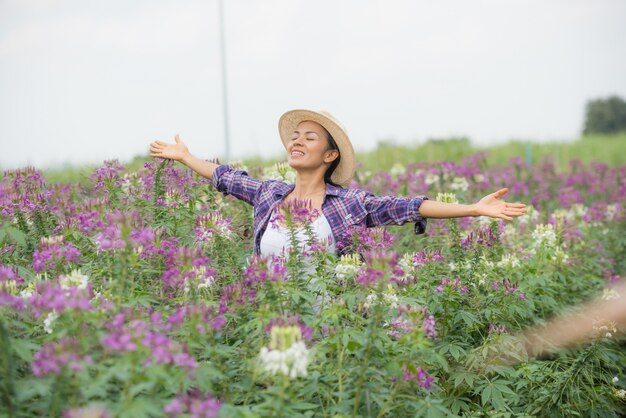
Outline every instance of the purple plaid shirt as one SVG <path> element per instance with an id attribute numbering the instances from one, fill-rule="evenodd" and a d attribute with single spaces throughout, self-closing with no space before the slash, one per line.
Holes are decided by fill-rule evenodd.
<path id="1" fill-rule="evenodd" d="M 350 227 L 359 226 L 373 227 L 387 225 L 400 225 L 410 222 L 415 222 L 415 234 L 425 233 L 426 221 L 419 212 L 420 205 L 428 197 L 422 196 L 413 198 L 392 196 L 377 196 L 359 189 L 345 189 L 327 184 L 325 198 L 321 209 L 329 223 L 338 249 L 345 248 L 350 242 L 348 231 Z M 216 168 L 212 177 L 212 184 L 220 192 L 231 195 L 254 206 L 254 254 L 260 254 L 260 243 L 272 213 L 289 192 L 293 190 L 295 185 L 273 180 L 262 181 L 249 177 L 247 172 L 235 169 L 228 165 L 221 165 Z"/>

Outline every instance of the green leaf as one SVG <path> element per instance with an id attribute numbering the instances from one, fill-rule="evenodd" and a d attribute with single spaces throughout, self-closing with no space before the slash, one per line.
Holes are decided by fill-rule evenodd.
<path id="1" fill-rule="evenodd" d="M 32 357 L 34 352 L 39 350 L 41 347 L 37 344 L 25 339 L 10 339 L 10 345 L 14 351 L 20 359 L 26 362 L 32 362 Z"/>
<path id="2" fill-rule="evenodd" d="M 487 385 L 483 390 L 481 394 L 481 402 L 483 406 L 484 406 L 491 401 L 492 391 L 492 387 L 491 385 Z"/>
<path id="3" fill-rule="evenodd" d="M 21 246 L 25 246 L 26 242 L 25 235 L 23 232 L 16 228 L 11 227 L 7 227 L 6 229 L 6 233 L 15 241 Z M 1 238 L 0 241 L 2 241 Z"/>
<path id="4" fill-rule="evenodd" d="M 297 402 L 299 403 L 291 404 L 290 406 L 295 409 L 300 410 L 310 410 L 319 408 L 319 405 L 308 402 Z"/>

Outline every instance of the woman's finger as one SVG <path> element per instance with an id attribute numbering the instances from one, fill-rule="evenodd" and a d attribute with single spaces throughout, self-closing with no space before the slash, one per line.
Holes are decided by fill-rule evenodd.
<path id="1" fill-rule="evenodd" d="M 497 191 L 492 194 L 495 198 L 499 198 L 507 194 L 508 190 L 508 188 L 503 188 Z"/>

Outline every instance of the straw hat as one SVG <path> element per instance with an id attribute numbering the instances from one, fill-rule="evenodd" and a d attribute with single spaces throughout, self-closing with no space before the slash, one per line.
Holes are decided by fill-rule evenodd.
<path id="1" fill-rule="evenodd" d="M 336 168 L 331 177 L 333 182 L 342 186 L 347 186 L 354 176 L 356 163 L 354 150 L 347 134 L 340 122 L 329 113 L 325 111 L 316 111 L 297 109 L 286 112 L 279 118 L 279 132 L 283 143 L 286 149 L 291 139 L 292 135 L 298 124 L 304 121 L 312 121 L 318 123 L 328 131 L 335 141 L 338 147 L 341 159 L 339 164 Z"/>

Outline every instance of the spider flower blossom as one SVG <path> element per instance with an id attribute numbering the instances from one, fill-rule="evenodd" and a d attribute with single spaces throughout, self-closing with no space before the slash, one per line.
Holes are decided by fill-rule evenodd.
<path id="1" fill-rule="evenodd" d="M 277 227 L 280 223 L 285 224 L 289 227 L 293 226 L 297 228 L 309 225 L 318 217 L 320 211 L 312 208 L 311 201 L 306 199 L 293 199 L 289 201 L 281 203 L 279 207 L 270 220 L 273 227 Z"/>
<path id="2" fill-rule="evenodd" d="M 198 390 L 194 390 L 187 394 L 181 395 L 175 398 L 164 407 L 164 412 L 172 418 L 178 417 L 187 412 L 191 418 L 214 418 L 218 417 L 221 406 L 220 402 L 209 395 L 203 396 Z"/>
<path id="3" fill-rule="evenodd" d="M 119 226 L 114 224 L 110 224 L 95 236 L 95 242 L 96 246 L 99 251 L 112 251 L 118 249 L 124 248 L 126 245 L 125 241 L 122 238 L 122 232 Z"/>
<path id="4" fill-rule="evenodd" d="M 160 364 L 173 364 L 191 370 L 197 368 L 197 363 L 194 358 L 187 353 L 185 347 L 167 336 L 154 329 L 153 325 L 141 319 L 133 319 L 124 324 L 126 318 L 124 314 L 118 314 L 112 321 L 104 326 L 110 331 L 102 337 L 101 342 L 104 347 L 113 352 L 117 352 L 121 353 L 140 350 L 149 352 L 152 356 L 146 359 L 144 364 L 149 365 L 153 363 Z"/>
<path id="5" fill-rule="evenodd" d="M 162 279 L 166 288 L 171 289 L 182 289 L 186 291 L 190 291 L 192 284 L 196 289 L 201 289 L 212 285 L 216 274 L 215 270 L 209 266 L 210 262 L 208 258 L 203 256 L 200 248 L 191 248 L 181 247 L 167 257 L 166 264 L 167 269 L 163 274 Z"/>
<path id="6" fill-rule="evenodd" d="M 419 387 L 428 390 L 431 388 L 432 383 L 434 379 L 426 370 L 421 367 L 414 368 L 412 367 L 410 368 L 405 366 L 402 370 L 403 376 L 403 380 L 406 382 L 416 382 Z"/>
<path id="7" fill-rule="evenodd" d="M 81 273 L 80 269 L 72 270 L 69 275 L 63 275 L 59 277 L 59 283 L 63 289 L 67 289 L 73 287 L 82 290 L 87 289 L 89 282 L 89 277 Z"/>
<path id="8" fill-rule="evenodd" d="M 37 273 L 44 271 L 50 271 L 55 269 L 60 266 L 65 266 L 72 262 L 78 263 L 80 260 L 80 253 L 72 242 L 66 242 L 64 237 L 60 236 L 55 236 L 41 239 L 39 247 L 33 254 L 33 267 Z"/>
<path id="9" fill-rule="evenodd" d="M 35 376 L 39 377 L 51 374 L 56 375 L 60 374 L 64 369 L 68 369 L 78 373 L 82 368 L 83 364 L 89 364 L 93 361 L 90 356 L 80 356 L 80 347 L 76 339 L 71 337 L 66 337 L 56 342 L 51 342 L 45 343 L 39 351 L 33 355 L 32 371 Z"/>
<path id="10" fill-rule="evenodd" d="M 374 250 L 384 250 L 390 248 L 394 241 L 394 236 L 387 232 L 386 228 L 382 227 L 369 228 L 367 227 L 355 226 L 347 228 L 345 235 L 349 239 L 344 241 L 350 242 L 349 247 L 346 249 L 337 247 L 343 252 L 348 253 L 354 252 L 359 253 L 363 253 Z"/>
<path id="11" fill-rule="evenodd" d="M 11 267 L 0 264 L 0 306 L 5 305 L 11 306 L 14 309 L 20 310 L 25 307 L 24 302 L 21 297 L 17 296 L 19 292 L 18 285 L 20 285 L 24 282 L 24 278 L 18 277 L 17 267 Z"/>
<path id="12" fill-rule="evenodd" d="M 118 185 L 121 184 L 120 175 L 119 173 L 125 169 L 125 167 L 121 165 L 118 160 L 108 160 L 104 162 L 103 166 L 96 168 L 90 178 L 94 183 L 94 190 L 100 190 L 105 189 L 106 185 L 110 185 L 114 184 Z"/>
<path id="13" fill-rule="evenodd" d="M 296 172 L 286 163 L 282 162 L 283 163 L 276 163 L 273 167 L 264 169 L 263 180 L 275 180 L 290 183 L 295 183 Z"/>
<path id="14" fill-rule="evenodd" d="M 415 332 L 420 332 L 428 338 L 435 338 L 438 334 L 436 330 L 436 322 L 433 315 L 428 315 L 428 312 L 426 308 L 413 307 L 407 306 L 399 306 L 397 317 L 387 324 L 391 329 L 389 335 L 399 340 L 404 335 L 411 334 Z"/>
<path id="15" fill-rule="evenodd" d="M 92 310 L 91 300 L 93 296 L 92 288 L 88 283 L 84 288 L 72 287 L 64 287 L 60 280 L 37 283 L 35 292 L 28 299 L 35 315 L 39 317 L 44 312 L 49 312 L 53 311 L 59 314 L 66 310 Z"/>
<path id="16" fill-rule="evenodd" d="M 459 203 L 455 194 L 453 193 L 438 193 L 437 198 L 436 196 L 436 201 L 448 203 L 458 204 Z"/>
<path id="17" fill-rule="evenodd" d="M 307 376 L 307 368 L 309 361 L 309 354 L 303 339 L 301 328 L 296 325 L 274 325 L 270 329 L 271 340 L 268 347 L 262 347 L 259 356 L 261 369 L 272 375 L 282 374 L 289 377 L 290 379 Z"/>
<path id="18" fill-rule="evenodd" d="M 356 277 L 362 265 L 361 257 L 357 254 L 353 253 L 354 254 L 342 255 L 335 267 L 335 273 L 338 280 L 342 281 Z"/>
<path id="19" fill-rule="evenodd" d="M 233 235 L 231 223 L 231 219 L 222 217 L 221 213 L 216 211 L 217 212 L 212 212 L 205 215 L 196 216 L 196 227 L 194 230 L 196 237 L 196 241 L 202 243 L 210 243 L 216 234 L 225 238 L 231 238 Z"/>
<path id="20" fill-rule="evenodd" d="M 382 301 L 379 301 L 379 296 L 375 293 L 371 293 L 366 297 L 366 301 L 363 305 L 365 309 L 369 309 L 381 303 L 387 305 L 391 308 L 394 309 L 398 307 L 398 298 L 392 286 L 388 283 L 387 291 L 382 294 Z"/>
<path id="21" fill-rule="evenodd" d="M 539 224 L 532 233 L 533 245 L 534 248 L 552 248 L 556 247 L 557 241 L 557 235 L 553 224 Z"/>

